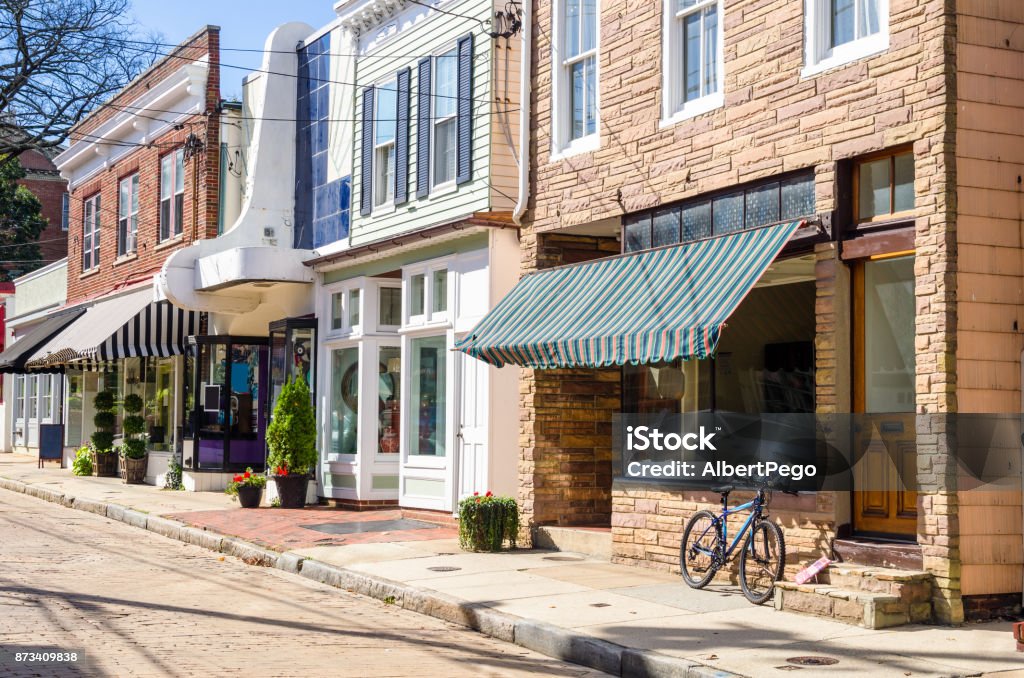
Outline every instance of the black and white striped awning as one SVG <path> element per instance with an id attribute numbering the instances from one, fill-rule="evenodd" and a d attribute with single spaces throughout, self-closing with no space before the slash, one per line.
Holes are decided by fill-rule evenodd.
<path id="1" fill-rule="evenodd" d="M 199 313 L 174 307 L 166 300 L 154 301 L 152 288 L 148 287 L 98 301 L 70 325 L 40 348 L 27 363 L 31 367 L 62 365 L 89 369 L 93 365 L 130 357 L 166 357 L 185 353 L 188 336 L 199 333 Z"/>

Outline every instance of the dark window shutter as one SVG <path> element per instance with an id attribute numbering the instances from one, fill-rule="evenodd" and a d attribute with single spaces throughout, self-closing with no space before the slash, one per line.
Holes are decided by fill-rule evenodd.
<path id="1" fill-rule="evenodd" d="M 411 70 L 407 68 L 397 72 L 397 113 L 395 151 L 396 159 L 394 201 L 397 206 L 408 201 L 409 131 L 410 85 Z"/>
<path id="2" fill-rule="evenodd" d="M 457 136 L 456 183 L 460 184 L 470 181 L 472 173 L 471 159 L 472 149 L 472 104 L 473 82 L 473 34 L 468 34 L 458 40 L 458 79 Z"/>
<path id="3" fill-rule="evenodd" d="M 373 204 L 372 185 L 372 178 L 374 103 L 374 87 L 364 87 L 363 96 L 361 142 L 361 170 L 360 203 L 360 214 L 366 216 L 371 213 Z"/>
<path id="4" fill-rule="evenodd" d="M 428 197 L 429 192 L 430 164 L 431 112 L 431 59 L 427 57 L 418 62 L 417 125 L 417 183 L 416 198 Z"/>

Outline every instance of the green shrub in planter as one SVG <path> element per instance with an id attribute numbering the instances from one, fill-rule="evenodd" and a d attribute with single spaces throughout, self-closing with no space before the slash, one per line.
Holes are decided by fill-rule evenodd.
<path id="1" fill-rule="evenodd" d="M 113 429 L 116 421 L 115 413 L 108 411 L 99 411 L 94 416 L 93 422 L 96 427 L 97 428 L 102 430 Z"/>
<path id="2" fill-rule="evenodd" d="M 96 431 L 90 437 L 93 449 L 98 453 L 108 453 L 113 451 L 114 434 L 110 431 Z"/>
<path id="3" fill-rule="evenodd" d="M 114 394 L 107 389 L 96 394 L 93 401 L 96 412 L 93 422 L 97 430 L 92 434 L 91 439 L 93 450 L 98 454 L 110 453 L 113 447 L 115 416 L 113 412 L 114 402 Z"/>
<path id="4" fill-rule="evenodd" d="M 514 498 L 495 496 L 489 491 L 481 497 L 478 493 L 459 502 L 459 542 L 462 549 L 470 551 L 488 551 L 492 552 L 501 550 L 507 542 L 510 548 L 515 548 L 520 525 L 519 507 Z"/>
<path id="5" fill-rule="evenodd" d="M 138 394 L 129 394 L 124 397 L 122 405 L 125 411 L 129 413 L 136 413 L 141 412 L 144 406 L 143 399 Z"/>
<path id="6" fill-rule="evenodd" d="M 146 441 L 141 439 L 126 439 L 121 446 L 121 451 L 125 457 L 133 459 L 140 459 L 146 456 L 147 452 L 146 447 Z"/>
<path id="7" fill-rule="evenodd" d="M 270 469 L 282 468 L 290 475 L 308 475 L 317 463 L 319 458 L 316 446 L 316 422 L 309 387 L 303 378 L 293 378 L 283 386 L 274 409 L 273 418 L 266 431 L 266 438 L 269 449 L 267 464 Z"/>
<path id="8" fill-rule="evenodd" d="M 114 392 L 107 390 L 96 393 L 93 403 L 96 410 L 101 411 L 109 411 L 114 408 L 115 400 Z"/>
<path id="9" fill-rule="evenodd" d="M 76 452 L 75 458 L 72 463 L 72 474 L 78 476 L 91 476 L 93 472 L 93 467 L 91 457 L 91 449 L 87 446 L 82 446 Z"/>

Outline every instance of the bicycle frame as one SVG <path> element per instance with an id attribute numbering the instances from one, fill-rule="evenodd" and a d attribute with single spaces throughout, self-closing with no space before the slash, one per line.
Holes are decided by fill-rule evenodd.
<path id="1" fill-rule="evenodd" d="M 721 564 L 727 562 L 732 556 L 737 546 L 758 517 L 762 516 L 762 509 L 764 505 L 763 494 L 759 491 L 755 498 L 750 501 L 731 509 L 724 504 L 714 523 L 708 529 L 720 527 L 720 539 L 716 540 L 717 553 L 695 546 L 696 550 L 710 557 L 719 559 Z M 728 516 L 748 510 L 750 512 L 743 524 L 737 532 L 731 543 L 726 547 L 728 540 L 728 525 L 727 520 Z"/>

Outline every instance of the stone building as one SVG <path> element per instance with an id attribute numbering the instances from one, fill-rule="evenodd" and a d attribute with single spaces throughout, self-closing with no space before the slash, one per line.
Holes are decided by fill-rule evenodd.
<path id="1" fill-rule="evenodd" d="M 1024 4 L 975 0 L 676 0 L 636 3 L 619 0 L 557 0 L 532 7 L 532 195 L 521 235 L 523 274 L 794 221 L 801 224 L 723 327 L 714 359 L 598 367 L 576 359 L 571 369 L 523 369 L 520 384 L 520 501 L 531 526 L 610 526 L 613 561 L 678 571 L 681 527 L 696 509 L 719 503 L 715 492 L 627 482 L 611 466 L 611 416 L 618 412 L 698 411 L 876 413 L 884 420 L 881 448 L 899 466 L 927 480 L 955 478 L 949 453 L 956 440 L 942 427 L 915 433 L 915 414 L 1020 413 L 1022 266 L 1020 179 L 1024 153 L 1019 121 Z M 933 619 L 951 623 L 1002 605 L 1018 609 L 1024 576 L 1020 494 L 941 491 L 857 491 L 775 496 L 771 515 L 785 528 L 791 570 L 824 555 L 925 571 Z M 838 617 L 841 612 L 808 592 L 805 607 Z"/>

